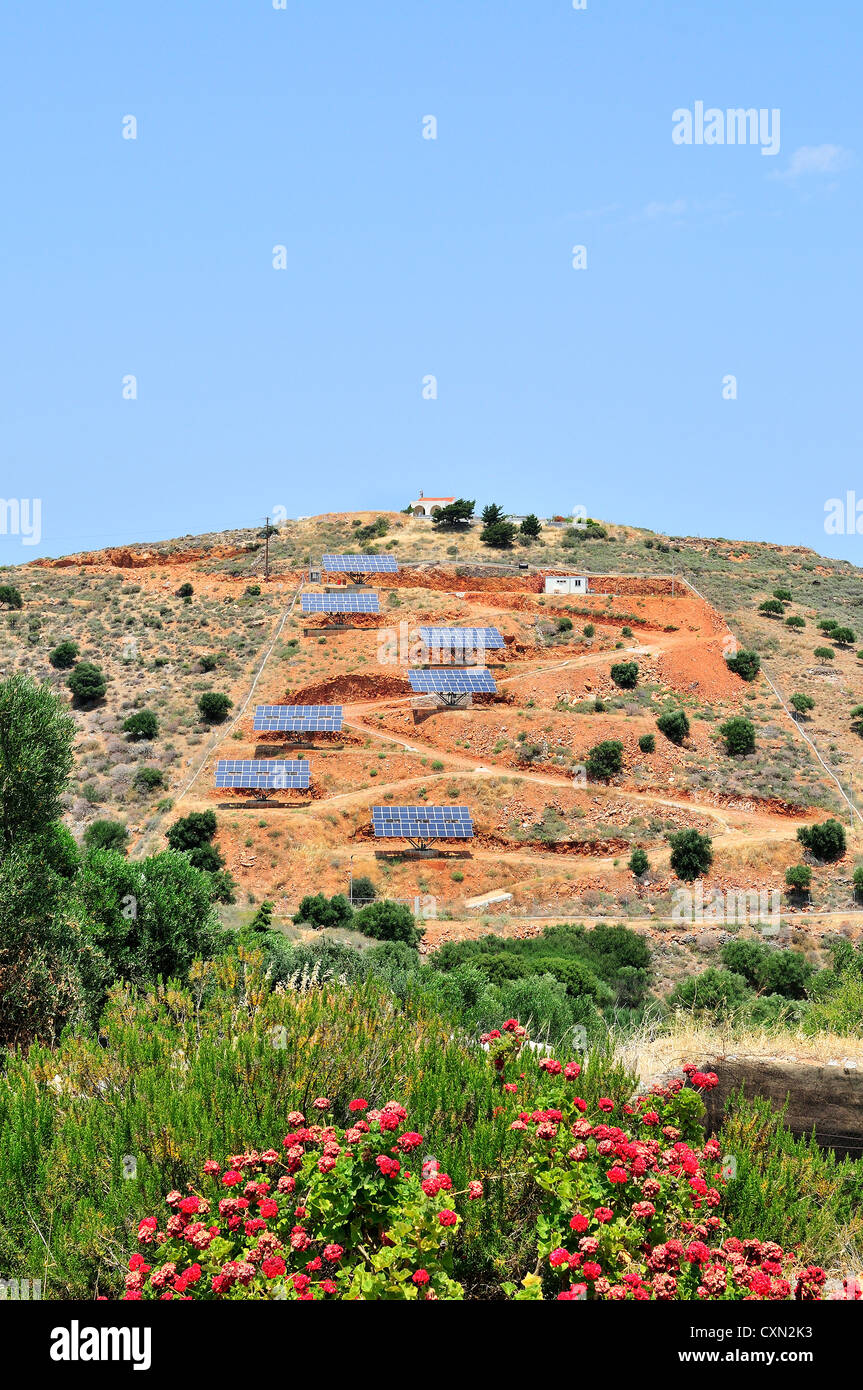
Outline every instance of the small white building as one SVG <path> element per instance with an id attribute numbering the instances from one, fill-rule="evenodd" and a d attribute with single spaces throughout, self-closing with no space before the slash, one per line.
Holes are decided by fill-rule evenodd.
<path id="1" fill-rule="evenodd" d="M 431 516 L 443 507 L 451 504 L 457 499 L 453 496 L 447 497 L 426 497 L 421 490 L 418 499 L 410 503 L 412 513 L 417 516 Z"/>
<path id="2" fill-rule="evenodd" d="M 567 594 L 588 594 L 588 576 L 545 576 L 545 593 L 558 595 Z"/>

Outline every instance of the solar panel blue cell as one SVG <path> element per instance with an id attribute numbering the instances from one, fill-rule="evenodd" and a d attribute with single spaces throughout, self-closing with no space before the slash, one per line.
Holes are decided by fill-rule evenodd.
<path id="1" fill-rule="evenodd" d="M 419 627 L 420 639 L 426 646 L 436 649 L 453 649 L 464 648 L 475 649 L 484 648 L 499 649 L 504 646 L 504 639 L 497 628 Z"/>
<path id="2" fill-rule="evenodd" d="M 473 668 L 467 669 L 447 668 L 436 670 L 410 670 L 408 674 L 412 689 L 418 692 L 449 694 L 488 693 L 496 693 L 497 687 L 493 678 L 485 668 Z"/>
<path id="3" fill-rule="evenodd" d="M 396 557 L 391 555 L 341 554 L 327 554 L 322 557 L 322 569 L 332 572 L 360 573 L 365 572 L 396 572 L 398 568 Z"/>
<path id="4" fill-rule="evenodd" d="M 322 705 L 288 706 L 269 705 L 256 707 L 254 716 L 253 727 L 256 731 L 337 732 L 341 730 L 343 721 L 343 707 L 335 705 L 328 706 Z"/>
<path id="5" fill-rule="evenodd" d="M 343 613 L 348 612 L 379 613 L 379 597 L 377 593 L 355 594 L 328 594 L 308 593 L 301 595 L 301 612 L 306 613 Z"/>
<path id="6" fill-rule="evenodd" d="M 215 783 L 218 788 L 278 789 L 307 789 L 310 784 L 310 766 L 306 760 L 218 760 L 215 771 Z"/>
<path id="7" fill-rule="evenodd" d="M 376 838 L 395 838 L 425 840 L 430 839 L 468 839 L 473 837 L 473 823 L 468 806 L 378 806 L 372 808 L 372 828 Z"/>

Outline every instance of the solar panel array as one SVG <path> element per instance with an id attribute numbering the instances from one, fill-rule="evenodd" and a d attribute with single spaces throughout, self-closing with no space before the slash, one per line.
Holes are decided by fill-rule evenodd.
<path id="1" fill-rule="evenodd" d="M 255 708 L 253 727 L 255 731 L 336 732 L 342 730 L 343 710 L 342 705 L 260 705 Z"/>
<path id="2" fill-rule="evenodd" d="M 465 669 L 456 668 L 427 670 L 410 670 L 408 674 L 412 689 L 417 692 L 459 695 L 471 693 L 496 693 L 497 687 L 492 675 L 483 667 Z"/>
<path id="3" fill-rule="evenodd" d="M 322 557 L 322 569 L 332 572 L 363 573 L 363 572 L 388 573 L 396 572 L 398 568 L 396 557 L 391 555 L 345 554 L 327 554 Z"/>
<path id="4" fill-rule="evenodd" d="M 306 613 L 379 613 L 379 597 L 377 593 L 355 593 L 335 594 L 303 593 L 301 597 L 301 612 Z"/>
<path id="5" fill-rule="evenodd" d="M 504 640 L 497 628 L 419 627 L 420 639 L 428 647 L 439 649 L 462 648 L 488 648 L 499 649 L 504 647 Z"/>
<path id="6" fill-rule="evenodd" d="M 470 809 L 465 806 L 372 806 L 372 825 L 375 838 L 392 838 L 416 840 L 441 839 L 471 839 L 474 833 Z"/>
<path id="7" fill-rule="evenodd" d="M 307 789 L 310 784 L 310 766 L 307 760 L 219 760 L 216 765 L 215 782 L 216 788 L 245 789 Z"/>

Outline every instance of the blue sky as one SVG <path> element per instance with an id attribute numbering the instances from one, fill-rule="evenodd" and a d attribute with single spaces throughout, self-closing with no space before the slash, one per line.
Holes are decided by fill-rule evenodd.
<path id="1" fill-rule="evenodd" d="M 568 0 L 285 0 L 151 0 L 147 3 L 6 0 L 0 20 L 2 197 L 2 497 L 42 499 L 41 543 L 0 534 L 0 562 L 251 524 L 279 505 L 289 514 L 404 506 L 420 487 L 543 514 L 584 506 L 591 515 L 667 531 L 802 543 L 857 562 L 861 537 L 824 535 L 824 502 L 862 488 L 860 408 L 860 176 L 863 163 L 859 86 L 863 9 L 857 0 L 590 0 L 581 12 Z M 674 145 L 672 111 L 704 106 L 780 109 L 781 151 L 773 158 L 754 146 Z M 587 269 L 572 269 L 572 246 L 587 246 Z M 737 377 L 738 399 L 723 400 L 723 377 Z M 137 400 L 123 400 L 123 377 L 137 377 Z M 425 376 L 437 377 L 438 399 L 422 399 Z M 426 115 L 438 120 L 437 140 L 422 139 Z M 137 139 L 121 138 L 126 115 L 137 118 Z M 272 268 L 276 245 L 286 247 L 287 269 Z"/>

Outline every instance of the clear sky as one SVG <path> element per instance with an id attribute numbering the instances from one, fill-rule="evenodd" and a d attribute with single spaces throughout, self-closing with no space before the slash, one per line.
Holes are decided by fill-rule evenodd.
<path id="1" fill-rule="evenodd" d="M 441 0 L 256 0 L 5 0 L 0 16 L 2 498 L 41 499 L 41 543 L 0 534 L 0 562 L 252 524 L 280 505 L 289 516 L 332 510 L 403 507 L 422 488 L 544 514 L 584 506 L 590 515 L 667 531 L 802 543 L 857 562 L 863 536 L 824 534 L 824 502 L 862 487 L 860 410 L 861 222 L 863 5 L 851 0 L 601 0 Z M 674 144 L 671 113 L 696 104 L 781 111 L 779 154 L 748 145 Z M 587 247 L 587 268 L 572 268 L 574 245 Z M 738 399 L 723 399 L 723 378 L 736 376 Z M 437 400 L 423 399 L 423 378 L 437 378 Z M 423 138 L 425 116 L 437 118 L 437 140 Z M 123 399 L 125 377 L 137 378 L 137 400 Z M 124 117 L 136 117 L 137 139 L 123 139 Z M 273 269 L 276 246 L 286 247 L 286 269 Z"/>

